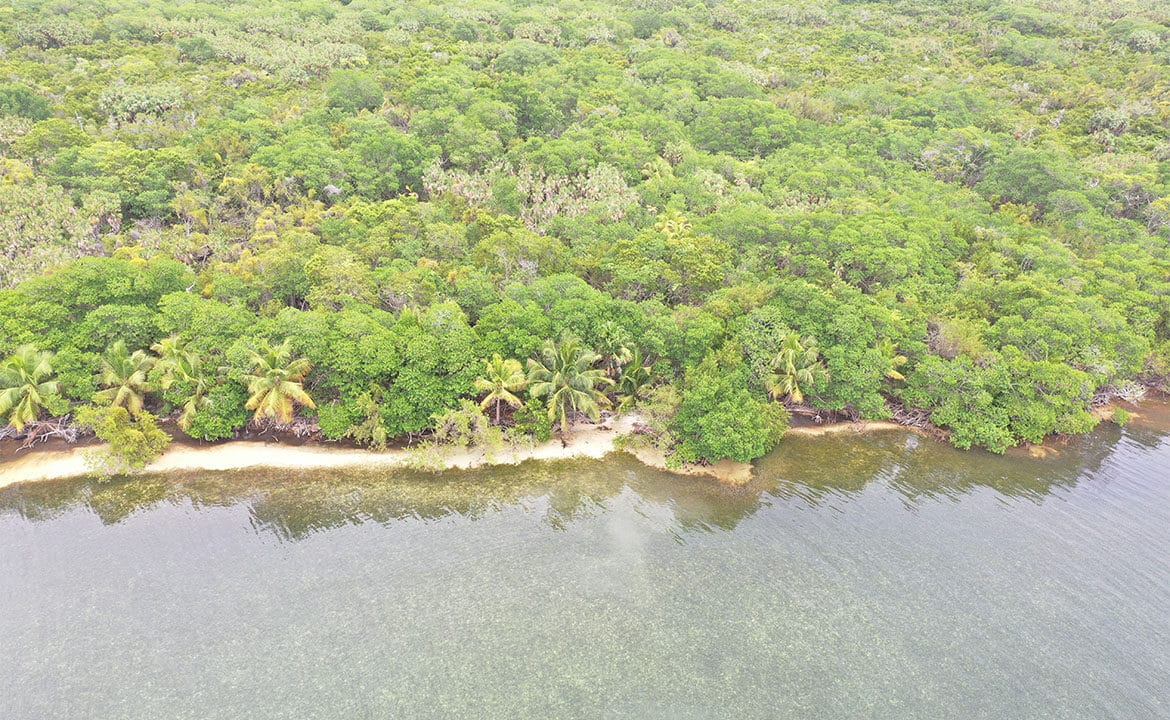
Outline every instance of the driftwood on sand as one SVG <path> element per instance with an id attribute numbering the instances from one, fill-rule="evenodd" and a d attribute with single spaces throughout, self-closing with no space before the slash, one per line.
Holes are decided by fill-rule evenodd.
<path id="1" fill-rule="evenodd" d="M 72 416 L 68 414 L 61 417 L 27 423 L 20 431 L 11 425 L 0 428 L 0 440 L 11 440 L 22 441 L 18 447 L 17 452 L 28 449 L 39 443 L 44 443 L 57 438 L 68 443 L 75 443 L 85 434 L 84 430 L 72 422 Z"/>

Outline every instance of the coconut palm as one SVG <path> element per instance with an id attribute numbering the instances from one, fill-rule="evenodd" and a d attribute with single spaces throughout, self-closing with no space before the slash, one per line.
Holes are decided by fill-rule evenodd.
<path id="1" fill-rule="evenodd" d="M 611 320 L 607 320 L 598 327 L 598 338 L 602 357 L 605 367 L 610 378 L 616 378 L 621 371 L 622 365 L 630 360 L 631 352 L 630 348 L 632 343 L 626 330 L 615 322 Z"/>
<path id="2" fill-rule="evenodd" d="M 905 378 L 897 369 L 907 363 L 908 359 L 906 356 L 899 354 L 894 343 L 891 340 L 885 339 L 877 344 L 876 348 L 882 355 L 888 364 L 884 374 L 886 378 L 894 380 L 904 380 Z"/>
<path id="3" fill-rule="evenodd" d="M 207 372 L 203 358 L 197 353 L 188 349 L 177 336 L 172 336 L 152 345 L 152 349 L 159 357 L 155 368 L 161 371 L 159 386 L 164 391 L 169 390 L 178 382 L 186 386 L 188 393 L 181 407 L 177 423 L 184 431 L 188 430 L 197 412 L 210 406 L 210 400 L 207 395 L 213 380 Z"/>
<path id="4" fill-rule="evenodd" d="M 16 353 L 0 364 L 0 417 L 7 417 L 7 423 L 21 432 L 28 423 L 36 421 L 49 396 L 59 393 L 59 384 L 51 379 L 53 372 L 52 363 L 54 356 L 52 352 L 40 351 L 33 345 L 25 345 L 18 348 Z"/>
<path id="5" fill-rule="evenodd" d="M 477 391 L 487 393 L 480 406 L 484 410 L 495 403 L 495 422 L 498 426 L 501 421 L 501 407 L 505 404 L 513 408 L 522 405 L 522 400 L 513 393 L 522 391 L 528 384 L 527 377 L 520 361 L 515 359 L 505 359 L 496 352 L 491 359 L 485 361 L 485 375 L 474 380 L 474 386 Z"/>
<path id="6" fill-rule="evenodd" d="M 619 412 L 626 411 L 635 405 L 642 392 L 653 378 L 654 363 L 644 364 L 640 349 L 636 347 L 630 352 L 628 360 L 622 369 L 616 384 L 617 395 L 620 400 L 618 407 Z"/>
<path id="7" fill-rule="evenodd" d="M 140 349 L 131 353 L 127 349 L 124 341 L 119 340 L 112 345 L 102 357 L 98 383 L 105 388 L 94 395 L 95 402 L 116 407 L 124 407 L 133 417 L 141 414 L 144 408 L 145 396 L 152 388 L 148 380 L 148 375 L 156 360 Z"/>
<path id="8" fill-rule="evenodd" d="M 691 224 L 682 213 L 676 210 L 669 210 L 664 214 L 654 226 L 655 230 L 672 239 L 690 235 L 693 229 Z"/>
<path id="9" fill-rule="evenodd" d="M 254 419 L 258 424 L 267 421 L 287 426 L 292 420 L 296 404 L 316 408 L 314 402 L 304 389 L 302 382 L 312 368 L 310 362 L 302 358 L 292 360 L 290 342 L 286 340 L 275 348 L 265 341 L 251 351 L 250 365 L 253 372 L 249 377 L 248 391 L 250 395 L 245 408 L 255 411 Z"/>
<path id="10" fill-rule="evenodd" d="M 528 360 L 528 377 L 532 397 L 548 397 L 548 418 L 557 425 L 562 438 L 569 433 L 569 416 L 572 411 L 586 415 L 595 421 L 600 417 L 600 407 L 610 405 L 609 401 L 599 387 L 614 384 L 603 369 L 594 367 L 601 358 L 595 351 L 583 347 L 575 337 L 563 336 L 559 342 L 545 341 L 538 358 Z"/>
<path id="11" fill-rule="evenodd" d="M 801 338 L 797 333 L 790 331 L 782 336 L 778 351 L 770 364 L 770 372 L 765 382 L 768 391 L 774 399 L 786 398 L 795 403 L 803 402 L 805 388 L 821 378 L 828 378 L 828 372 L 819 359 L 819 351 L 815 339 L 809 337 Z"/>
<path id="12" fill-rule="evenodd" d="M 175 380 L 179 379 L 178 366 L 179 357 L 186 352 L 185 344 L 179 336 L 173 335 L 152 344 L 150 349 L 157 355 L 156 369 L 161 371 L 160 388 L 166 390 L 171 386 Z"/>

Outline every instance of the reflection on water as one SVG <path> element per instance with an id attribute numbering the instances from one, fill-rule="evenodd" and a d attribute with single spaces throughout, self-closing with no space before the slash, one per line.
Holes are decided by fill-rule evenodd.
<path id="1" fill-rule="evenodd" d="M 199 474 L 108 483 L 40 483 L 0 490 L 0 718 L 211 719 L 266 718 L 809 718 L 813 720 L 975 718 L 1078 720 L 1170 718 L 1170 439 L 1170 405 L 1146 405 L 1146 421 L 1058 443 L 1047 456 L 967 454 L 901 431 L 785 440 L 742 490 L 656 472 L 627 457 L 489 469 L 469 473 Z"/>
<path id="2" fill-rule="evenodd" d="M 647 499 L 670 503 L 681 528 L 730 528 L 761 505 L 760 492 L 730 490 L 704 479 L 683 478 L 652 470 L 626 455 L 617 455 L 604 461 L 529 462 L 519 466 L 433 474 L 393 470 L 296 473 L 293 478 L 285 471 L 250 471 L 243 473 L 206 473 L 140 478 L 102 483 L 79 481 L 29 484 L 0 491 L 0 512 L 15 512 L 28 519 L 45 519 L 88 507 L 106 524 L 115 524 L 136 513 L 164 504 L 200 507 L 247 505 L 256 527 L 272 531 L 281 538 L 294 540 L 316 531 L 365 522 L 426 521 L 456 515 L 472 520 L 496 513 L 507 507 L 528 507 L 539 499 L 544 519 L 552 528 L 562 528 L 580 514 L 591 512 L 628 489 Z"/>
<path id="3" fill-rule="evenodd" d="M 1008 498 L 1039 499 L 1096 472 L 1121 438 L 1121 430 L 1106 424 L 1093 435 L 1052 441 L 1050 452 L 1033 457 L 1023 452 L 1004 457 L 977 451 L 965 453 L 907 432 L 845 433 L 823 437 L 788 436 L 777 451 L 758 463 L 753 483 L 742 489 L 727 488 L 702 478 L 683 478 L 648 468 L 626 455 L 615 455 L 604 461 L 529 462 L 523 465 L 434 474 L 399 470 L 304 472 L 262 470 L 149 477 L 103 483 L 84 481 L 41 483 L 0 490 L 0 510 L 39 520 L 87 506 L 107 525 L 157 505 L 190 503 L 193 507 L 247 505 L 256 525 L 290 541 L 317 531 L 354 523 L 436 519 L 455 514 L 471 519 L 541 498 L 547 523 L 555 529 L 628 489 L 647 499 L 670 504 L 681 529 L 732 529 L 745 517 L 774 500 L 797 498 L 815 504 L 860 493 L 871 483 L 880 483 L 900 493 L 909 507 L 922 499 L 955 498 L 978 488 L 990 488 Z M 1152 448 L 1162 441 L 1161 414 L 1154 413 L 1154 423 L 1136 424 L 1125 431 L 1129 441 Z"/>

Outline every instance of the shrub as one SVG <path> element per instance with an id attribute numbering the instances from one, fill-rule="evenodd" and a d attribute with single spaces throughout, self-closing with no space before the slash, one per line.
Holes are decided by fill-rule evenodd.
<path id="1" fill-rule="evenodd" d="M 104 479 L 139 471 L 162 454 L 172 439 L 170 435 L 158 428 L 155 416 L 145 412 L 133 416 L 124 408 L 116 406 L 106 407 L 87 405 L 77 411 L 77 423 L 93 430 L 97 437 L 107 442 L 106 446 L 88 453 L 87 461 L 94 475 Z"/>

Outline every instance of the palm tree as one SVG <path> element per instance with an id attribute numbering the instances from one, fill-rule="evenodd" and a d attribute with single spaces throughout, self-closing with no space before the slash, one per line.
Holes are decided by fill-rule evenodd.
<path id="1" fill-rule="evenodd" d="M 796 404 L 804 401 L 804 388 L 812 384 L 819 378 L 828 378 L 828 372 L 819 359 L 819 352 L 815 339 L 809 337 L 801 338 L 797 333 L 790 331 L 782 336 L 778 352 L 770 364 L 770 373 L 765 382 L 768 391 L 774 399 L 787 398 Z"/>
<path id="2" fill-rule="evenodd" d="M 146 393 L 152 389 L 147 377 L 156 360 L 141 350 L 130 353 L 127 349 L 124 341 L 119 340 L 108 349 L 102 358 L 98 381 L 105 389 L 100 391 L 94 395 L 95 402 L 112 406 L 125 408 L 131 415 L 136 416 L 143 412 Z"/>
<path id="3" fill-rule="evenodd" d="M 628 334 L 625 329 L 612 320 L 607 320 L 598 327 L 598 338 L 601 352 L 607 372 L 610 378 L 616 378 L 621 371 L 622 365 L 630 360 L 631 352 L 630 348 L 631 344 Z"/>
<path id="4" fill-rule="evenodd" d="M 897 369 L 907 363 L 908 359 L 906 356 L 899 354 L 894 343 L 890 339 L 885 339 L 877 344 L 876 348 L 883 356 L 888 364 L 887 368 L 884 373 L 886 378 L 894 380 L 904 380 L 905 378 Z"/>
<path id="5" fill-rule="evenodd" d="M 7 422 L 18 431 L 22 431 L 25 425 L 36 420 L 48 397 L 59 393 L 59 384 L 50 379 L 53 374 L 52 363 L 54 356 L 51 352 L 37 350 L 34 345 L 22 345 L 15 354 L 0 364 L 0 417 L 7 416 Z"/>
<path id="6" fill-rule="evenodd" d="M 211 383 L 211 379 L 205 369 L 203 357 L 193 351 L 188 350 L 177 336 L 172 336 L 152 345 L 152 350 L 159 355 L 156 368 L 162 371 L 159 384 L 161 390 L 169 390 L 177 381 L 187 385 L 189 392 L 181 408 L 177 424 L 184 431 L 188 430 L 197 412 L 210 406 L 210 400 L 207 396 Z"/>
<path id="7" fill-rule="evenodd" d="M 177 335 L 173 335 L 151 345 L 151 349 L 157 356 L 156 369 L 162 372 L 162 377 L 160 381 L 160 387 L 165 390 L 173 383 L 177 375 L 178 358 L 186 351 L 184 341 Z"/>
<path id="8" fill-rule="evenodd" d="M 519 407 L 523 401 L 513 393 L 522 391 L 527 385 L 527 377 L 519 360 L 513 359 L 504 360 L 499 353 L 495 353 L 490 360 L 485 360 L 485 376 L 473 380 L 476 391 L 487 393 L 480 406 L 485 411 L 491 404 L 495 403 L 495 422 L 498 426 L 501 421 L 501 407 L 504 403 L 511 407 Z"/>
<path id="9" fill-rule="evenodd" d="M 539 358 L 528 359 L 528 377 L 532 397 L 548 397 L 548 418 L 558 425 L 558 431 L 562 437 L 569 432 L 569 412 L 583 413 L 595 421 L 599 418 L 601 406 L 611 404 L 599 387 L 613 383 L 603 369 L 592 367 L 602 358 L 594 351 L 583 347 L 575 337 L 563 336 L 559 342 L 546 341 L 541 349 Z"/>
<path id="10" fill-rule="evenodd" d="M 667 211 L 654 226 L 656 230 L 671 239 L 688 236 L 692 231 L 692 225 L 681 212 L 672 209 Z"/>
<path id="11" fill-rule="evenodd" d="M 617 394 L 620 399 L 618 408 L 619 412 L 630 409 L 637 401 L 644 388 L 648 385 L 653 378 L 654 370 L 654 363 L 645 364 L 639 348 L 635 347 L 630 353 L 628 361 L 622 369 L 621 374 L 616 384 Z"/>
<path id="12" fill-rule="evenodd" d="M 288 425 L 292 421 L 295 405 L 299 404 L 315 409 L 314 402 L 304 389 L 302 382 L 312 368 L 310 362 L 303 358 L 291 359 L 290 341 L 286 340 L 275 348 L 265 341 L 251 352 L 250 363 L 253 373 L 249 376 L 247 409 L 255 411 L 254 420 L 258 423 L 270 421 L 280 425 Z"/>

